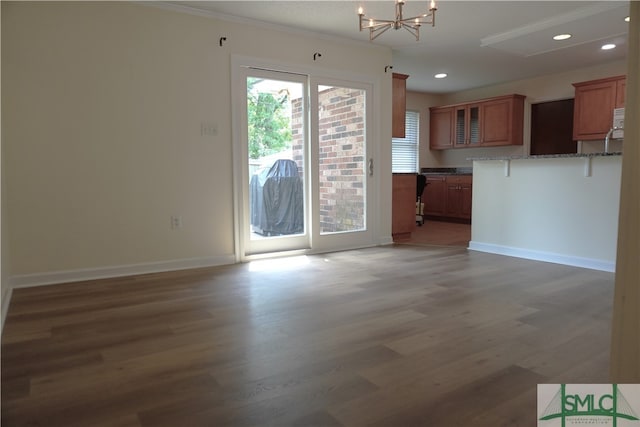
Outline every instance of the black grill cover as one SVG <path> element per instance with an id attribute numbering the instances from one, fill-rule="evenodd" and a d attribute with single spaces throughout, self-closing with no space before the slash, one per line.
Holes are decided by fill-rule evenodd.
<path id="1" fill-rule="evenodd" d="M 291 160 L 280 159 L 276 161 L 269 170 L 260 171 L 252 176 L 250 183 L 251 211 L 251 223 L 253 231 L 263 235 L 272 235 L 295 234 L 303 232 L 303 191 L 302 180 L 299 175 L 297 164 Z"/>

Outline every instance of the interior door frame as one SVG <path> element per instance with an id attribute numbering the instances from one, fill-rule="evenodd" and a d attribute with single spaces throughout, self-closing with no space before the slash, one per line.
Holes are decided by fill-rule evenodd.
<path id="1" fill-rule="evenodd" d="M 319 253 L 337 250 L 355 249 L 390 242 L 390 238 L 382 236 L 381 230 L 386 229 L 380 224 L 378 212 L 381 208 L 378 193 L 382 183 L 380 171 L 386 169 L 379 166 L 382 157 L 380 135 L 373 131 L 372 123 L 380 123 L 381 102 L 379 95 L 381 91 L 382 79 L 358 73 L 292 64 L 243 55 L 231 54 L 231 110 L 233 170 L 234 249 L 236 262 L 243 262 L 267 257 Z M 246 96 L 236 96 L 247 83 L 242 81 L 245 74 L 238 71 L 242 68 L 253 68 L 291 74 L 301 74 L 309 76 L 308 80 L 351 85 L 369 85 L 370 95 L 367 100 L 368 110 L 372 115 L 367 117 L 367 145 L 368 155 L 374 162 L 374 175 L 368 178 L 369 183 L 367 191 L 368 215 L 367 223 L 370 233 L 367 239 L 346 239 L 342 242 L 336 242 L 333 246 L 319 245 L 315 236 L 318 224 L 311 224 L 310 248 L 289 251 L 250 255 L 245 253 L 242 231 L 243 222 L 247 221 L 249 213 L 243 201 L 243 164 L 246 160 L 242 154 L 243 137 L 242 122 L 242 108 L 246 109 Z M 317 168 L 314 164 L 315 156 L 310 152 L 307 160 L 309 165 L 308 174 L 317 173 Z M 314 199 L 317 195 L 312 188 L 309 206 L 312 211 L 315 207 Z M 317 133 L 312 120 L 309 127 L 310 137 Z M 305 185 L 309 186 L 313 182 L 310 178 Z M 311 151 L 315 144 L 311 138 Z M 315 212 L 310 217 L 315 218 Z"/>

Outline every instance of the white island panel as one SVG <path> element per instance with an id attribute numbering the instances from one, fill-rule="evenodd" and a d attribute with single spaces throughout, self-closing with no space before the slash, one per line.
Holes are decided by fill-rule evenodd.
<path id="1" fill-rule="evenodd" d="M 537 157 L 495 160 L 474 160 L 473 176 L 474 180 L 472 227 L 472 238 L 469 249 L 609 271 L 615 271 L 615 266 L 620 190 L 621 155 L 613 156 Z"/>

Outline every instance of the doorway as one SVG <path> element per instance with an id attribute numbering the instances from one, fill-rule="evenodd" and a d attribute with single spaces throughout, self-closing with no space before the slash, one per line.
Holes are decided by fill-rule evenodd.
<path id="1" fill-rule="evenodd" d="M 368 245 L 373 241 L 369 200 L 372 191 L 373 161 L 370 151 L 368 118 L 371 114 L 371 84 L 343 81 L 311 75 L 261 69 L 244 66 L 237 70 L 240 75 L 238 87 L 234 86 L 242 100 L 234 110 L 238 118 L 236 128 L 240 137 L 235 163 L 240 172 L 235 178 L 238 191 L 239 251 L 240 259 L 291 251 L 316 252 Z"/>
<path id="2" fill-rule="evenodd" d="M 573 140 L 573 121 L 574 99 L 562 100 L 532 104 L 531 109 L 531 155 L 562 154 L 577 153 L 577 142 Z"/>

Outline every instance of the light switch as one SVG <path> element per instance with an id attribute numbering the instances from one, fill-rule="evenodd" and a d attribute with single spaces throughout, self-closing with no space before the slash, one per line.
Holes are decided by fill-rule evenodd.
<path id="1" fill-rule="evenodd" d="M 201 136 L 216 136 L 218 133 L 218 129 L 217 124 L 209 123 L 203 123 L 205 122 L 201 123 Z"/>

